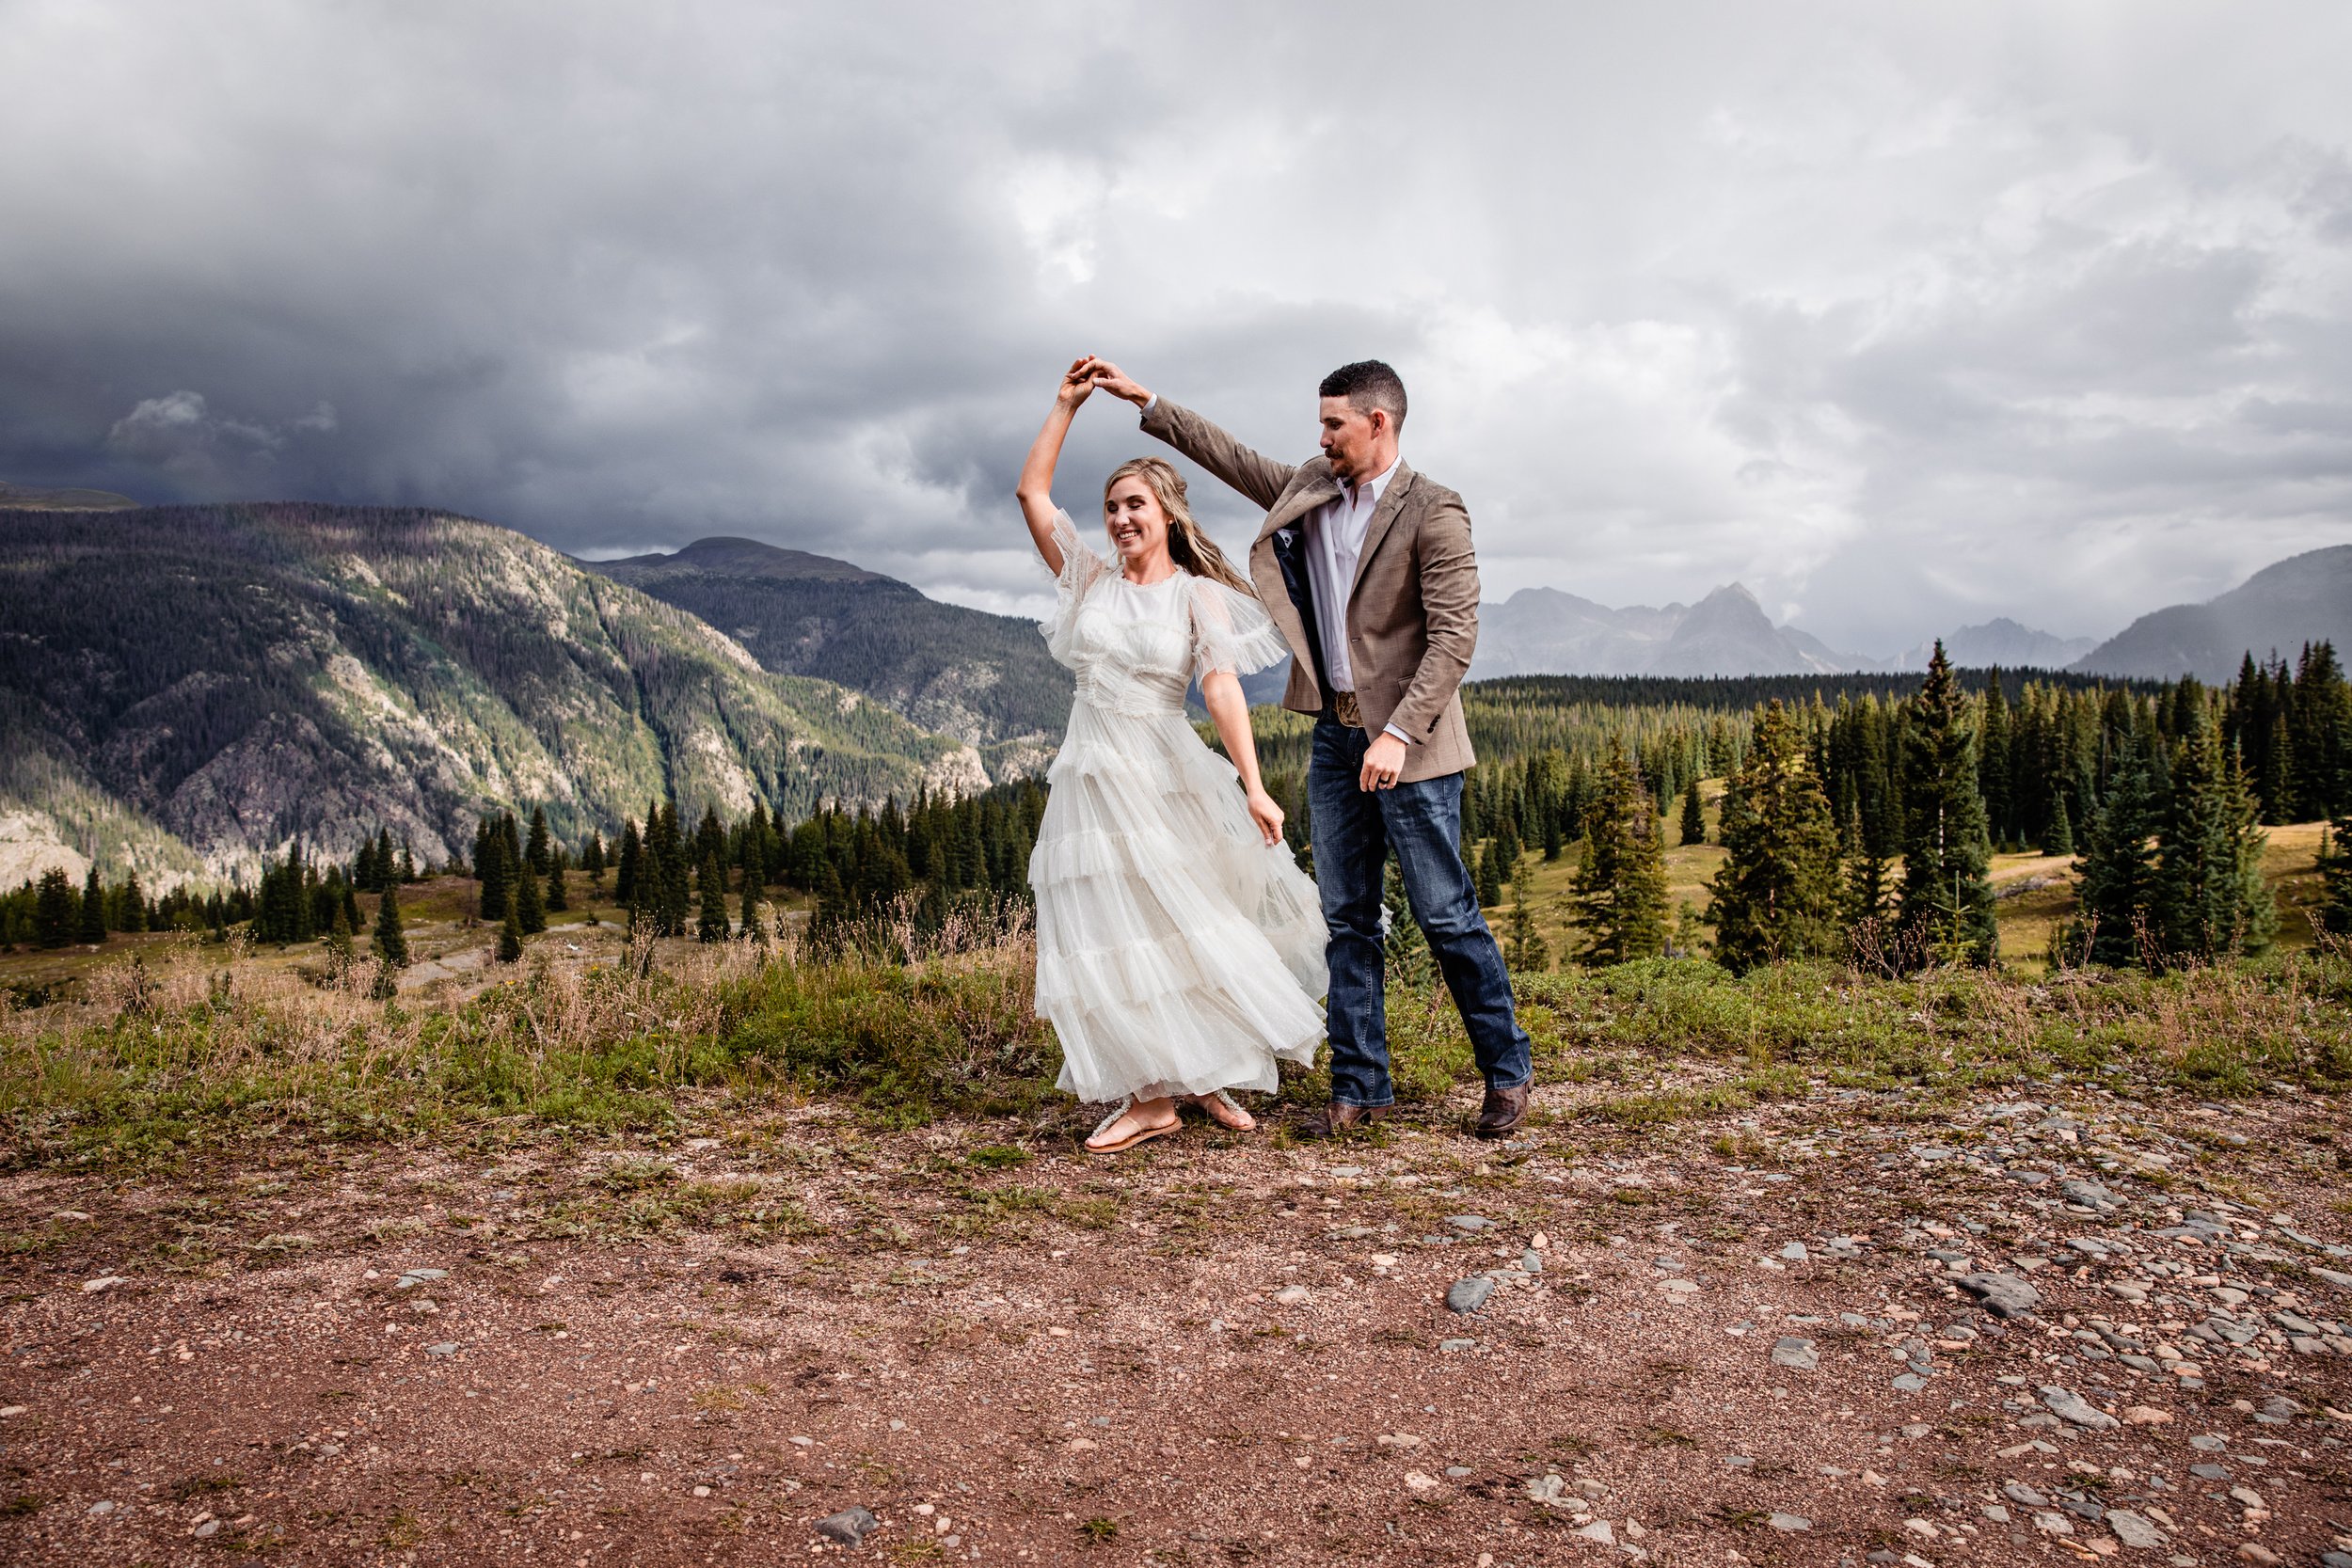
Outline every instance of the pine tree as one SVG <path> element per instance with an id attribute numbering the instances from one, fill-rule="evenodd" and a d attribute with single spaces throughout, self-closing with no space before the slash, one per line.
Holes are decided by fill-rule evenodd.
<path id="1" fill-rule="evenodd" d="M 395 887 L 388 887 L 380 896 L 376 910 L 371 946 L 374 957 L 381 961 L 387 974 L 405 968 L 410 959 Z"/>
<path id="2" fill-rule="evenodd" d="M 83 944 L 103 944 L 107 934 L 103 892 L 94 862 L 87 874 L 78 911 L 77 942 Z"/>
<path id="3" fill-rule="evenodd" d="M 2352 936 L 2352 812 L 2333 819 L 2324 831 L 2316 865 L 2322 882 L 2322 896 L 2312 911 L 2312 922 L 2323 930 L 2338 936 Z"/>
<path id="4" fill-rule="evenodd" d="M 1552 959 L 1549 945 L 1537 929 L 1527 902 L 1525 883 L 1523 878 L 1513 882 L 1513 898 L 1506 948 L 1506 967 L 1515 973 L 1544 973 L 1551 969 Z"/>
<path id="5" fill-rule="evenodd" d="M 1502 881 L 1499 856 L 1493 840 L 1489 840 L 1480 848 L 1476 862 L 1475 878 L 1480 904 L 1486 908 L 1499 908 L 1502 901 Z"/>
<path id="6" fill-rule="evenodd" d="M 126 874 L 126 881 L 120 894 L 120 917 L 117 927 L 127 933 L 139 933 L 149 929 L 148 913 L 144 892 L 133 869 Z"/>
<path id="7" fill-rule="evenodd" d="M 2068 942 L 2078 950 L 2087 942 L 2090 960 L 2115 967 L 2131 967 L 2141 959 L 2140 930 L 2152 922 L 2155 878 L 2154 860 L 2149 842 L 2157 819 L 2150 766 L 2141 750 L 2136 746 L 2112 777 L 2106 796 L 2090 822 L 2083 857 L 2074 863 L 2078 914 Z"/>
<path id="8" fill-rule="evenodd" d="M 708 848 L 705 853 L 700 873 L 700 909 L 696 931 L 697 940 L 706 943 L 723 941 L 729 936 L 728 917 L 725 905 L 725 875 L 717 848 Z"/>
<path id="9" fill-rule="evenodd" d="M 1689 782 L 1682 795 L 1679 828 L 1679 843 L 1686 847 L 1705 844 L 1706 831 L 1698 779 L 1695 773 Z"/>
<path id="10" fill-rule="evenodd" d="M 760 886 L 756 879 L 746 877 L 741 895 L 740 934 L 746 939 L 761 946 L 767 945 L 770 934 Z"/>
<path id="11" fill-rule="evenodd" d="M 592 831 L 592 836 L 582 857 L 582 868 L 588 876 L 592 888 L 601 888 L 604 875 L 608 867 L 607 848 L 599 832 Z"/>
<path id="12" fill-rule="evenodd" d="M 326 939 L 326 949 L 340 974 L 342 966 L 348 964 L 354 954 L 354 931 L 343 907 L 339 901 L 334 911 L 333 920 Z"/>
<path id="13" fill-rule="evenodd" d="M 2207 718 L 2198 724 L 2173 774 L 2171 804 L 2159 830 L 2153 907 L 2157 930 L 2165 952 L 2207 960 L 2267 948 L 2276 931 L 2275 901 L 2260 867 L 2266 836 L 2258 826 L 2259 810 L 2237 753 L 2224 747 L 2216 725 Z"/>
<path id="14" fill-rule="evenodd" d="M 1844 826 L 1840 829 L 1840 854 L 1844 868 L 1840 893 L 1839 918 L 1849 931 L 1885 917 L 1890 891 L 1891 864 L 1885 857 L 1871 851 L 1865 830 L 1859 803 L 1850 807 Z"/>
<path id="15" fill-rule="evenodd" d="M 1429 987 L 1435 976 L 1435 965 L 1423 933 L 1412 913 L 1398 864 L 1392 856 L 1384 869 L 1383 898 L 1386 919 L 1384 967 L 1388 982 L 1410 990 Z"/>
<path id="16" fill-rule="evenodd" d="M 1827 799 L 1809 761 L 1803 735 L 1777 699 L 1757 714 L 1748 754 L 1728 784 L 1720 832 L 1728 858 L 1710 883 L 1711 900 L 1708 917 L 1715 927 L 1718 959 L 1737 974 L 1774 961 L 1822 957 L 1837 949 L 1838 846 Z"/>
<path id="17" fill-rule="evenodd" d="M 2070 814 L 2063 795 L 2054 798 L 2047 828 L 2039 846 L 2040 852 L 2046 856 L 2071 856 L 2076 852 Z"/>
<path id="18" fill-rule="evenodd" d="M 1586 935 L 1585 958 L 1594 963 L 1608 964 L 1659 956 L 1665 944 L 1667 902 L 1660 818 L 1620 740 L 1613 739 L 1604 770 L 1584 815 L 1585 857 L 1572 882 L 1571 904 Z"/>
<path id="19" fill-rule="evenodd" d="M 548 929 L 545 908 L 538 879 L 519 858 L 513 867 L 515 873 L 512 884 L 512 911 L 522 932 L 527 935 L 536 935 Z"/>
<path id="20" fill-rule="evenodd" d="M 550 849 L 548 858 L 549 862 L 544 905 L 546 911 L 551 912 L 565 911 L 569 909 L 565 875 L 565 855 L 559 845 Z"/>
<path id="21" fill-rule="evenodd" d="M 524 855 L 525 862 L 532 874 L 544 877 L 549 869 L 551 838 L 544 806 L 534 806 L 530 821 L 528 843 Z"/>
<path id="22" fill-rule="evenodd" d="M 510 907 L 502 922 L 497 951 L 498 962 L 508 963 L 518 961 L 523 956 L 523 932 L 517 911 Z"/>
<path id="23" fill-rule="evenodd" d="M 1517 881 L 1518 863 L 1524 852 L 1524 845 L 1512 817 L 1505 815 L 1499 825 L 1494 842 L 1499 879 L 1505 882 Z"/>
<path id="24" fill-rule="evenodd" d="M 494 822 L 485 820 L 478 836 L 474 868 L 479 886 L 479 916 L 485 923 L 502 921 L 511 907 L 511 877 L 502 837 Z"/>
<path id="25" fill-rule="evenodd" d="M 67 873 L 62 868 L 52 868 L 42 873 L 36 896 L 35 924 L 36 940 L 42 948 L 56 948 L 71 944 L 78 931 L 80 909 Z"/>
<path id="26" fill-rule="evenodd" d="M 635 910 L 639 905 L 640 881 L 642 875 L 642 846 L 637 825 L 633 820 L 626 819 L 617 855 L 614 892 L 616 901 L 625 910 Z"/>
<path id="27" fill-rule="evenodd" d="M 1902 742 L 1903 872 L 1900 917 L 1905 927 L 1922 933 L 1933 950 L 1956 962 L 1990 963 L 1996 941 L 1989 871 L 1989 849 L 1968 703 L 1938 640 L 1920 692 L 1911 705 Z"/>

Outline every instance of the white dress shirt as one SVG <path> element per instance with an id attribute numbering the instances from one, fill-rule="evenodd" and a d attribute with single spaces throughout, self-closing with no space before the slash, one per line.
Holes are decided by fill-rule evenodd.
<path id="1" fill-rule="evenodd" d="M 1350 661 L 1346 611 L 1368 528 L 1381 498 L 1401 462 L 1401 455 L 1382 474 L 1355 487 L 1341 482 L 1341 495 L 1303 516 L 1307 566 L 1326 673 L 1331 689 L 1354 692 L 1356 685 Z M 1409 745 L 1417 742 L 1411 736 L 1391 722 L 1383 730 Z M 1154 394 L 1143 406 L 1146 414 L 1158 400 Z"/>

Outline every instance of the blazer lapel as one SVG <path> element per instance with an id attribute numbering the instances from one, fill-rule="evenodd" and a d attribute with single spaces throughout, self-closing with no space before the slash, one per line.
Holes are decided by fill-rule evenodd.
<path id="1" fill-rule="evenodd" d="M 1368 566 L 1396 517 L 1414 479 L 1413 469 L 1400 458 L 1394 474 L 1384 490 L 1367 527 L 1349 593 L 1350 603 L 1363 581 Z"/>
<path id="2" fill-rule="evenodd" d="M 1297 523 L 1311 511 L 1341 496 L 1339 485 L 1326 474 L 1318 478 L 1306 480 L 1279 500 L 1275 508 L 1268 514 L 1258 537 L 1261 542 L 1281 529 Z"/>

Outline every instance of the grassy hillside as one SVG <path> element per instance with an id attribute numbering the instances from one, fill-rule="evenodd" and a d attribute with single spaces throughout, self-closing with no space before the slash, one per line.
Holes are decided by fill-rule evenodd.
<path id="1" fill-rule="evenodd" d="M 672 792 L 690 819 L 708 805 L 738 815 L 756 799 L 789 817 L 825 799 L 873 802 L 928 783 L 971 788 L 983 783 L 977 755 L 831 682 L 768 674 L 729 638 L 512 531 L 430 511 L 284 504 L 142 509 L 95 516 L 40 512 L 0 513 L 0 705 L 11 719 L 0 739 L 0 820 L 15 820 L 20 845 L 48 835 L 168 875 L 197 862 L 217 873 L 245 870 L 297 834 L 341 858 L 382 822 L 425 861 L 447 861 L 483 810 L 545 803 L 559 832 L 578 838 Z M 113 805 L 122 831 L 91 834 L 87 795 Z"/>
<path id="2" fill-rule="evenodd" d="M 866 693 L 924 728 L 982 748 L 997 779 L 1039 771 L 1060 736 L 1072 702 L 1072 675 L 1049 657 L 1035 623 L 930 600 L 912 586 L 836 560 L 740 539 L 700 540 L 674 553 L 588 563 L 595 570 L 695 614 L 735 638 L 771 672 L 821 677 Z"/>

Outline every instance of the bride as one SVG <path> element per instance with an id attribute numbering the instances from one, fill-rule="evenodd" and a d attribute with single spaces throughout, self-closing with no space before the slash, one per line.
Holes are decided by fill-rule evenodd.
<path id="1" fill-rule="evenodd" d="M 1056 463 L 1075 411 L 1093 389 L 1087 359 L 1073 363 L 1029 452 L 1016 491 L 1037 548 L 1057 578 L 1058 607 L 1043 628 L 1053 657 L 1076 673 L 1076 694 L 1029 869 L 1038 917 L 1037 1011 L 1054 1025 L 1065 1060 L 1057 1086 L 1088 1101 L 1119 1103 L 1085 1145 L 1090 1152 L 1113 1153 L 1179 1130 L 1179 1099 L 1236 1132 L 1256 1124 L 1227 1091 L 1275 1089 L 1278 1058 L 1311 1066 L 1324 1029 L 1326 929 L 1314 887 L 1281 844 L 1282 811 L 1263 789 L 1239 675 L 1278 662 L 1289 650 L 1250 589 L 1189 515 L 1184 481 L 1164 459 L 1136 458 L 1115 468 L 1104 488 L 1103 515 L 1115 563 L 1091 549 L 1050 496 Z M 1184 715 L 1185 689 L 1195 677 L 1231 765 L 1202 744 Z"/>

